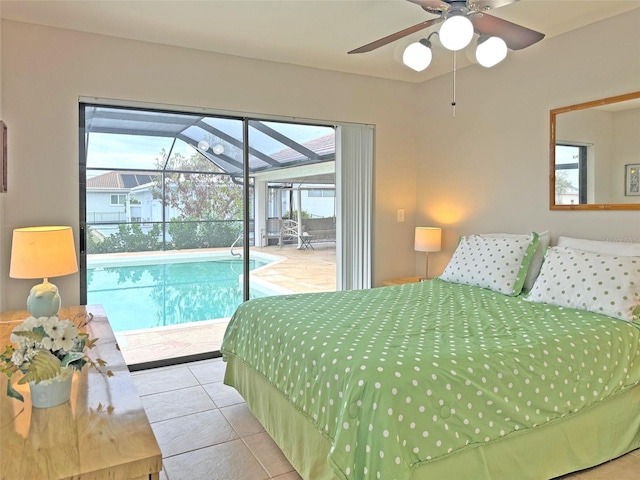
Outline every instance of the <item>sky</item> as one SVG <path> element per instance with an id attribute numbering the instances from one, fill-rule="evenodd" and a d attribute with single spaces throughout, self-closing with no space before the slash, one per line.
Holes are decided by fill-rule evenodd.
<path id="1" fill-rule="evenodd" d="M 156 161 L 162 150 L 169 151 L 174 138 L 100 133 L 92 132 L 89 136 L 87 159 L 87 169 L 129 168 L 134 169 L 156 169 Z M 272 128 L 300 143 L 304 143 L 308 141 L 333 132 L 333 127 L 263 122 Z M 271 154 L 288 147 L 265 134 L 250 127 L 249 134 L 251 146 L 267 154 Z M 240 138 L 242 134 L 242 120 L 210 118 L 207 122 L 235 138 Z M 185 142 L 178 140 L 175 145 L 173 151 L 187 156 L 192 154 L 195 150 Z M 210 136 L 204 140 L 212 140 Z"/>

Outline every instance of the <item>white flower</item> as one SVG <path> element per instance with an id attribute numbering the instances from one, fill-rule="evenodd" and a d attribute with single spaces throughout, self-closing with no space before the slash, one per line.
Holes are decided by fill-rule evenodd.
<path id="1" fill-rule="evenodd" d="M 69 325 L 64 328 L 59 338 L 54 339 L 54 344 L 55 350 L 62 349 L 66 351 L 72 350 L 78 335 L 78 331 L 73 325 Z"/>
<path id="2" fill-rule="evenodd" d="M 38 319 L 32 316 L 30 316 L 18 327 L 15 328 L 18 329 L 18 328 L 23 331 L 27 331 L 32 330 L 36 327 L 38 326 Z"/>
<path id="3" fill-rule="evenodd" d="M 46 319 L 46 320 L 43 324 L 44 329 L 48 336 L 54 339 L 59 338 L 62 334 L 64 328 L 61 321 L 56 317 L 51 317 Z"/>
<path id="4" fill-rule="evenodd" d="M 23 352 L 18 350 L 15 350 L 12 355 L 11 359 L 12 363 L 18 367 L 22 366 L 23 362 L 25 361 Z"/>
<path id="5" fill-rule="evenodd" d="M 54 338 L 50 337 L 44 337 L 42 340 L 42 347 L 48 350 L 53 351 L 57 349 L 55 348 L 54 347 Z"/>
<path id="6" fill-rule="evenodd" d="M 25 351 L 25 360 L 29 362 L 33 360 L 33 358 L 37 355 L 38 351 L 38 350 L 34 348 L 30 348 Z"/>
<path id="7" fill-rule="evenodd" d="M 42 326 L 50 319 L 48 318 L 56 318 L 57 320 L 57 317 L 46 317 L 42 316 L 44 317 L 38 317 L 35 322 L 35 327 Z"/>
<path id="8" fill-rule="evenodd" d="M 21 336 L 15 335 L 15 332 L 21 332 L 32 331 L 36 327 L 37 319 L 34 317 L 29 317 L 23 322 L 14 328 L 10 337 L 10 341 L 17 344 L 26 341 L 26 338 Z"/>
<path id="9" fill-rule="evenodd" d="M 71 320 L 65 319 L 67 320 L 60 320 L 60 326 L 62 329 L 66 329 L 68 327 L 75 327 L 75 326 Z"/>

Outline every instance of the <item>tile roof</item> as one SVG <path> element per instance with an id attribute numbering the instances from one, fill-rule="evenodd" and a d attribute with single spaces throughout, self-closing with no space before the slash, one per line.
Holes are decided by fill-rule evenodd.
<path id="1" fill-rule="evenodd" d="M 302 144 L 303 146 L 321 156 L 328 154 L 334 153 L 335 149 L 335 133 L 331 133 L 303 143 Z M 293 161 L 306 160 L 307 158 L 299 152 L 290 148 L 286 148 L 270 155 L 273 159 L 283 163 L 288 163 Z"/>
<path id="2" fill-rule="evenodd" d="M 142 184 L 149 183 L 149 177 L 154 174 L 154 172 L 130 171 L 110 171 L 87 179 L 86 190 L 116 190 L 114 189 L 128 190 Z"/>

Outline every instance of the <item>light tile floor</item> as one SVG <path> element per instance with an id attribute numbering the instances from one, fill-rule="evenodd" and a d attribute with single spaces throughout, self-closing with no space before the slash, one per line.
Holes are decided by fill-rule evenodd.
<path id="1" fill-rule="evenodd" d="M 162 452 L 164 469 L 160 476 L 161 480 L 297 480 L 301 479 L 276 445 L 249 410 L 241 397 L 234 389 L 223 384 L 225 363 L 220 359 L 210 360 L 132 373 L 134 380 Z M 563 476 L 561 480 L 640 480 L 640 449 L 615 460 L 594 468 Z M 512 480 L 519 480 L 515 472 Z"/>

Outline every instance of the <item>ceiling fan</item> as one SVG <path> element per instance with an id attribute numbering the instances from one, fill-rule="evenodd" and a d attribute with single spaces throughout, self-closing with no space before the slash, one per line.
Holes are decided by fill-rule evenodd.
<path id="1" fill-rule="evenodd" d="M 515 50 L 523 49 L 543 39 L 544 34 L 485 13 L 486 11 L 516 2 L 516 0 L 407 0 L 420 6 L 429 13 L 438 14 L 439 17 L 425 21 L 350 51 L 349 54 L 355 54 L 369 52 L 419 31 L 444 22 L 443 27 L 448 24 L 448 20 L 458 17 L 467 18 L 472 26 L 470 41 L 474 31 L 484 38 L 497 37 L 503 40 L 508 48 Z M 441 27 L 440 36 L 442 41 L 443 33 Z M 470 42 L 467 42 L 462 48 Z"/>

